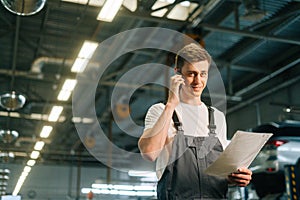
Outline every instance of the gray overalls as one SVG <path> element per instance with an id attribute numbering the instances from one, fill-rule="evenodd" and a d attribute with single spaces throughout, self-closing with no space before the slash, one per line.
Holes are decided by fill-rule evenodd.
<path id="1" fill-rule="evenodd" d="M 216 127 L 214 123 L 214 110 L 210 107 L 208 107 L 209 113 L 209 137 L 196 137 L 184 135 L 181 122 L 180 123 L 175 111 L 173 114 L 173 121 L 177 130 L 172 146 L 172 152 L 169 159 L 169 163 L 158 183 L 157 190 L 157 196 L 159 200 L 184 200 L 217 199 L 226 199 L 228 184 L 226 179 L 208 175 L 203 172 L 210 164 L 216 160 L 223 150 L 222 146 L 215 132 Z"/>

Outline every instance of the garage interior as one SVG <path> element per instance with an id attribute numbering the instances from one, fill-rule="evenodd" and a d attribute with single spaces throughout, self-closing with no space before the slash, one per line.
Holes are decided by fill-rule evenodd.
<path id="1" fill-rule="evenodd" d="M 155 186 L 154 164 L 143 160 L 139 153 L 137 142 L 143 130 L 144 118 L 148 108 L 154 103 L 166 101 L 168 79 L 172 74 L 174 55 L 179 45 L 191 39 L 204 46 L 213 58 L 215 69 L 210 88 L 204 91 L 203 101 L 220 109 L 226 114 L 229 140 L 237 130 L 250 130 L 259 125 L 272 122 L 290 122 L 300 125 L 300 0 L 197 0 L 193 1 L 173 0 L 122 0 L 115 16 L 110 22 L 99 18 L 99 13 L 110 0 L 28 0 L 25 9 L 17 8 L 25 1 L 17 0 L 10 1 L 1 0 L 0 11 L 0 157 L 0 195 L 20 195 L 22 200 L 31 199 L 45 200 L 82 199 L 155 199 L 152 189 L 148 190 L 149 196 L 89 193 L 92 186 L 110 184 L 116 187 L 139 185 Z M 88 48 L 96 50 L 85 58 L 79 55 L 84 44 L 91 44 Z M 86 64 L 86 68 L 76 68 L 75 63 L 80 61 Z M 25 180 L 18 185 L 22 172 L 26 174 Z M 149 171 L 142 177 L 132 172 Z M 66 92 L 68 96 L 60 96 L 62 92 Z M 178 36 L 183 36 L 182 41 L 178 41 Z M 169 66 L 168 70 L 160 66 Z M 30 13 L 30 8 L 36 11 Z"/>

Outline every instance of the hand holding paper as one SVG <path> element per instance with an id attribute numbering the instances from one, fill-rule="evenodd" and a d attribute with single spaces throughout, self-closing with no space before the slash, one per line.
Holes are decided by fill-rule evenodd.
<path id="1" fill-rule="evenodd" d="M 215 162 L 206 169 L 205 172 L 206 174 L 223 177 L 227 177 L 230 173 L 235 172 L 240 168 L 245 167 L 243 168 L 248 168 L 251 163 L 260 151 L 269 138 L 274 134 L 270 133 L 255 133 L 251 132 L 237 131 L 233 137 L 230 143 L 224 151 Z"/>

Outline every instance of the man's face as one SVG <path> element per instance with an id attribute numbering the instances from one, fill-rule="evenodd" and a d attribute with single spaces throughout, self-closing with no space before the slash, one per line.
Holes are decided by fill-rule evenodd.
<path id="1" fill-rule="evenodd" d="M 206 61 L 198 61 L 200 62 L 189 63 L 185 63 L 181 70 L 181 72 L 185 80 L 185 85 L 182 86 L 182 95 L 189 98 L 200 97 L 202 93 L 202 92 L 206 86 L 208 78 L 208 73 L 209 63 Z"/>

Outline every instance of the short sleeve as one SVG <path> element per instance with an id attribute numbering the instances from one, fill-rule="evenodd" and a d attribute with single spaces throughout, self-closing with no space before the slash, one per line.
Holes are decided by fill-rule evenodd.
<path id="1" fill-rule="evenodd" d="M 165 105 L 162 103 L 158 103 L 153 105 L 149 108 L 145 118 L 145 127 L 144 129 L 146 130 L 153 127 L 161 115 L 164 109 Z"/>

